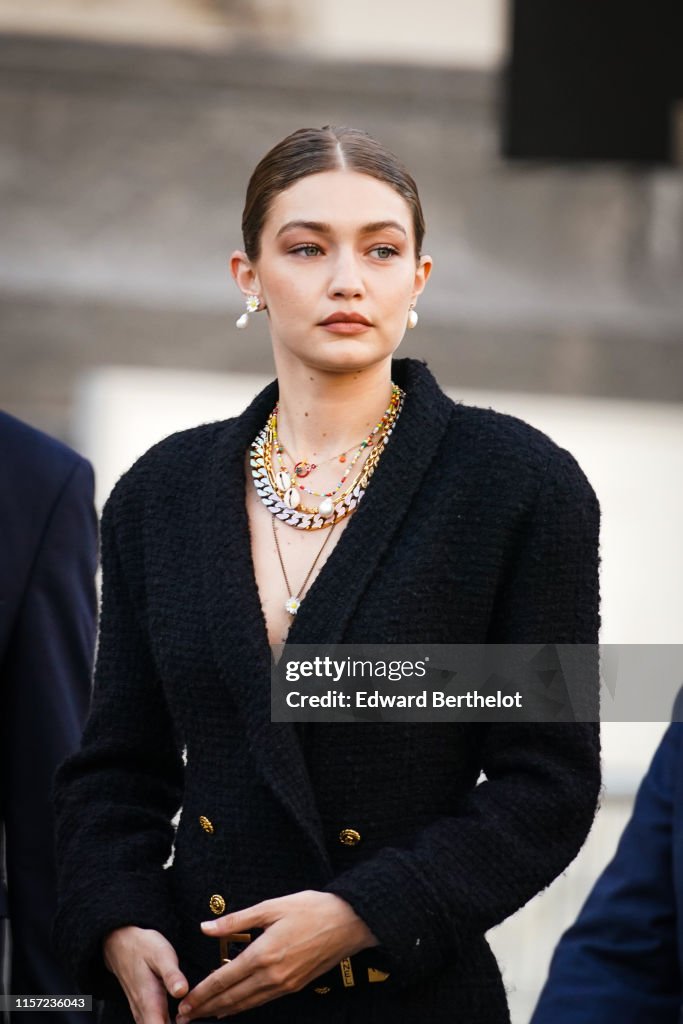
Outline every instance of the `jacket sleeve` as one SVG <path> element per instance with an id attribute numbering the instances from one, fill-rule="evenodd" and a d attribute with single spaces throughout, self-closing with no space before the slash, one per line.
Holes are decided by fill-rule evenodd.
<path id="1" fill-rule="evenodd" d="M 18 611 L 2 672 L 4 708 L 0 747 L 0 774 L 7 784 L 3 787 L 2 804 L 12 942 L 10 991 L 55 994 L 73 992 L 74 983 L 61 968 L 50 944 L 50 926 L 55 909 L 56 891 L 53 817 L 50 796 L 54 773 L 58 765 L 78 747 L 90 700 L 96 613 L 95 573 L 97 558 L 97 523 L 93 499 L 94 481 L 91 465 L 81 458 L 73 459 L 49 509 Z M 62 1013 L 61 1020 L 76 1020 L 79 1014 Z"/>
<path id="2" fill-rule="evenodd" d="M 83 991 L 102 997 L 120 991 L 118 982 L 103 963 L 101 943 L 111 929 L 130 924 L 158 930 L 174 944 L 176 928 L 164 865 L 171 852 L 174 833 L 172 819 L 181 804 L 183 766 L 165 699 L 150 651 L 143 612 L 140 531 L 129 504 L 122 496 L 124 477 L 104 509 L 101 531 L 103 590 L 93 701 L 79 751 L 63 763 L 57 774 L 54 789 L 58 878 L 58 907 L 53 929 L 54 944 Z"/>
<path id="3" fill-rule="evenodd" d="M 669 726 L 638 792 L 633 812 L 614 857 L 596 883 L 574 925 L 563 936 L 553 958 L 549 975 L 533 1017 L 532 1024 L 642 1024 L 677 1024 L 680 1018 L 681 992 L 673 860 L 673 818 L 676 776 L 679 772 L 683 724 Z"/>
<path id="4" fill-rule="evenodd" d="M 477 937 L 512 914 L 554 879 L 576 855 L 590 827 L 599 793 L 599 725 L 590 722 L 563 724 L 510 723 L 472 726 L 481 730 L 480 765 L 487 779 L 468 793 L 453 815 L 436 820 L 418 833 L 411 848 L 387 848 L 335 878 L 326 888 L 348 901 L 378 939 L 387 967 L 402 985 L 414 983 L 455 958 Z M 488 640 L 493 643 L 576 643 L 597 645 L 599 622 L 598 572 L 599 504 L 587 480 L 570 454 L 558 448 L 547 467 L 532 513 L 516 541 L 509 572 L 501 588 Z M 595 678 L 597 688 L 597 646 Z"/>

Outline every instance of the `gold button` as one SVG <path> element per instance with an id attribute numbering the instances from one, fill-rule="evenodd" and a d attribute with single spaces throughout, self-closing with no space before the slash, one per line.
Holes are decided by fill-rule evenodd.
<path id="1" fill-rule="evenodd" d="M 320 987 L 316 987 L 314 990 L 315 993 L 322 995 L 328 994 L 331 990 L 331 988 L 326 986 L 322 986 Z"/>
<path id="2" fill-rule="evenodd" d="M 223 897 L 219 894 L 213 894 L 209 900 L 209 906 L 212 912 L 216 915 L 220 915 L 224 913 L 226 908 L 226 903 Z"/>
<path id="3" fill-rule="evenodd" d="M 339 837 L 340 842 L 344 845 L 351 846 L 357 845 L 361 839 L 360 833 L 354 829 L 346 828 L 340 832 Z"/>
<path id="4" fill-rule="evenodd" d="M 203 815 L 199 816 L 199 822 L 202 828 L 206 833 L 213 834 L 215 830 L 213 824 L 210 819 Z"/>

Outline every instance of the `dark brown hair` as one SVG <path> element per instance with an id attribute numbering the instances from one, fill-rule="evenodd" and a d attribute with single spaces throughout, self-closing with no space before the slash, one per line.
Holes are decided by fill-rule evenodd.
<path id="1" fill-rule="evenodd" d="M 242 221 L 242 228 L 245 252 L 251 261 L 259 258 L 261 233 L 272 201 L 281 192 L 298 180 L 310 175 L 330 170 L 347 169 L 369 175 L 388 184 L 406 200 L 412 211 L 415 240 L 416 260 L 420 257 L 425 228 L 424 217 L 415 181 L 395 155 L 366 133 L 357 129 L 328 125 L 321 128 L 308 128 L 295 131 L 270 150 L 257 165 L 249 181 Z"/>

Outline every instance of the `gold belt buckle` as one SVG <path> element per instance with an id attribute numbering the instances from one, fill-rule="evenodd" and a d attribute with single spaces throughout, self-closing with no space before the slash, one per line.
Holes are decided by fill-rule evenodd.
<path id="1" fill-rule="evenodd" d="M 229 947 L 231 943 L 249 944 L 252 940 L 251 933 L 234 933 L 219 938 L 220 962 L 220 966 L 232 962 L 228 955 L 229 951 Z"/>

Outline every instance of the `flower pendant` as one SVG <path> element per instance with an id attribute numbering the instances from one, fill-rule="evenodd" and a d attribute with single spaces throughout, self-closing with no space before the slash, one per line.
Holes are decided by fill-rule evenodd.
<path id="1" fill-rule="evenodd" d="M 285 603 L 285 608 L 288 613 L 292 615 L 296 615 L 298 611 L 301 604 L 300 600 L 296 596 L 291 596 Z"/>

